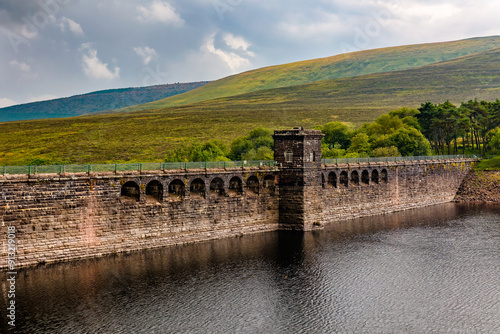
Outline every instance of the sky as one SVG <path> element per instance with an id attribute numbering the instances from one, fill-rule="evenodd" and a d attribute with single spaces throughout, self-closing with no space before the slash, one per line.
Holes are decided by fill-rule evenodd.
<path id="1" fill-rule="evenodd" d="M 500 0 L 237 0 L 0 0 L 0 107 L 23 103 L 82 94 L 103 89 L 135 87 L 171 83 L 213 80 L 252 69 L 297 61 L 331 56 L 348 52 L 392 46 L 456 40 L 474 37 L 500 35 Z"/>

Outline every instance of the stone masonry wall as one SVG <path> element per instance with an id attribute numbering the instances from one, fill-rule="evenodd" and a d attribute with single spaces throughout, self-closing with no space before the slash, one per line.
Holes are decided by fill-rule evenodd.
<path id="1" fill-rule="evenodd" d="M 98 256 L 115 253 L 240 235 L 278 229 L 278 199 L 275 187 L 267 188 L 263 178 L 274 179 L 274 170 L 244 170 L 220 171 L 163 174 L 126 174 L 120 175 L 108 174 L 39 175 L 28 179 L 27 176 L 0 177 L 0 218 L 2 225 L 0 237 L 2 242 L 7 241 L 7 226 L 15 226 L 15 239 L 17 243 L 16 267 Z M 140 201 L 121 195 L 122 186 L 130 181 L 135 182 L 140 190 Z M 163 187 L 163 198 L 161 202 L 145 193 L 150 181 L 158 181 Z M 201 179 L 207 188 L 200 194 L 190 196 L 190 184 Z M 169 185 L 180 181 L 187 185 L 181 197 L 169 192 Z M 225 183 L 222 190 L 210 190 L 209 185 L 217 177 Z M 7 247 L 2 247 L 0 257 L 0 269 L 7 266 Z M 259 182 L 259 189 L 247 189 L 246 182 L 251 177 Z M 241 179 L 242 187 L 238 191 L 229 189 L 231 180 Z"/>
<path id="2" fill-rule="evenodd" d="M 333 165 L 316 164 L 308 169 L 283 170 L 270 168 L 177 171 L 165 172 L 97 173 L 0 176 L 0 238 L 2 245 L 0 256 L 0 269 L 8 266 L 8 227 L 15 227 L 15 239 L 17 244 L 16 267 L 102 256 L 108 254 L 221 238 L 281 229 L 297 229 L 308 230 L 341 220 L 414 208 L 452 201 L 462 181 L 473 164 L 472 160 L 424 161 L 400 163 Z M 288 220 L 293 220 L 293 224 L 287 225 Z"/>
<path id="3" fill-rule="evenodd" d="M 369 164 L 357 164 L 349 166 L 325 167 L 323 171 L 323 188 L 316 193 L 323 201 L 322 209 L 315 217 L 311 217 L 312 224 L 321 225 L 333 221 L 392 212 L 444 203 L 452 201 L 462 181 L 469 171 L 473 161 L 456 160 L 444 162 L 434 161 L 421 162 L 392 163 L 383 165 Z M 348 181 L 347 186 L 340 183 L 339 177 L 342 172 L 346 172 Z M 334 179 L 333 173 L 338 177 L 335 185 L 327 181 Z M 362 176 L 364 171 L 368 178 L 363 179 Z M 359 179 L 356 183 L 356 173 Z M 385 171 L 387 176 L 383 177 Z"/>

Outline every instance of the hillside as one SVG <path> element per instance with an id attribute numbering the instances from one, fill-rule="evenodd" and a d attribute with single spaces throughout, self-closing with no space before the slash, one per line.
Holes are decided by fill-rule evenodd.
<path id="1" fill-rule="evenodd" d="M 0 108 L 0 122 L 20 120 L 67 117 L 103 111 L 135 105 L 154 101 L 178 94 L 186 92 L 204 85 L 208 82 L 194 82 L 192 83 L 183 83 L 159 85 L 144 87 L 104 90 L 70 97 L 24 104 Z"/>
<path id="2" fill-rule="evenodd" d="M 385 48 L 338 55 L 331 57 L 310 60 L 262 68 L 223 78 L 189 92 L 144 105 L 135 106 L 116 111 L 131 111 L 178 106 L 223 97 L 233 96 L 260 90 L 294 86 L 318 81 L 359 76 L 414 68 L 430 64 L 454 59 L 463 56 L 495 48 L 500 47 L 500 36 L 494 36 L 447 42 L 423 44 Z"/>
<path id="3" fill-rule="evenodd" d="M 61 119 L 0 123 L 0 164 L 23 164 L 35 157 L 52 162 L 77 163 L 123 162 L 136 161 L 163 161 L 165 151 L 194 140 L 205 141 L 211 139 L 218 139 L 227 143 L 257 127 L 284 128 L 300 125 L 309 128 L 335 120 L 359 125 L 373 120 L 382 114 L 400 107 L 418 107 L 424 102 L 441 103 L 448 99 L 457 104 L 475 98 L 492 101 L 500 97 L 500 48 L 413 69 L 331 80 L 326 80 L 304 85 L 259 91 L 181 106 L 126 113 L 117 113 Z"/>

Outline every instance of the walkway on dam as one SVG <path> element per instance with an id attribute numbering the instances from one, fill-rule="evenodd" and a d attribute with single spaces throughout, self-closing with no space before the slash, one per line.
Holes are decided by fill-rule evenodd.
<path id="1" fill-rule="evenodd" d="M 114 172 L 114 173 L 162 171 L 195 170 L 204 169 L 254 168 L 265 167 L 279 167 L 274 160 L 258 160 L 254 161 L 226 161 L 204 162 L 179 162 L 167 163 L 163 162 L 151 163 L 104 164 L 59 165 L 6 166 L 0 167 L 0 171 L 1 175 L 17 175 L 22 174 L 26 175 L 45 174 L 86 173 Z M 322 165 L 335 165 L 371 163 L 388 163 L 424 161 L 433 161 L 471 159 L 479 159 L 478 155 L 436 155 L 432 156 L 416 156 L 394 157 L 375 157 L 322 159 Z"/>

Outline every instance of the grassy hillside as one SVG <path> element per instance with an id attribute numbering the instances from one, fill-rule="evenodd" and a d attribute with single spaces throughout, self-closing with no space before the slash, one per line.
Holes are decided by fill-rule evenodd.
<path id="1" fill-rule="evenodd" d="M 0 122 L 20 120 L 67 117 L 103 111 L 135 105 L 154 101 L 178 94 L 186 92 L 204 85 L 208 82 L 194 82 L 192 83 L 186 83 L 170 84 L 142 87 L 104 90 L 70 97 L 17 105 L 3 108 L 0 108 Z"/>
<path id="2" fill-rule="evenodd" d="M 492 101 L 500 97 L 500 48 L 441 63 L 429 65 L 414 69 L 332 80 L 321 81 L 305 85 L 260 91 L 175 107 L 155 109 L 139 112 L 108 114 L 61 119 L 0 123 L 0 164 L 23 164 L 35 157 L 46 159 L 52 162 L 77 163 L 88 163 L 138 161 L 162 161 L 166 150 L 194 140 L 203 141 L 216 138 L 227 143 L 257 127 L 284 128 L 300 125 L 310 127 L 336 120 L 358 125 L 372 120 L 384 113 L 403 106 L 417 107 L 424 102 L 440 103 L 448 99 L 456 103 L 475 98 Z"/>
<path id="3" fill-rule="evenodd" d="M 376 73 L 409 69 L 425 65 L 444 61 L 494 48 L 500 47 L 500 36 L 468 39 L 459 41 L 402 46 L 357 52 L 330 57 L 262 68 L 227 77 L 213 82 L 190 92 L 147 104 L 126 108 L 118 111 L 131 111 L 160 108 L 183 105 L 206 100 L 237 95 L 260 90 L 292 86 L 325 80 L 352 77 Z"/>

